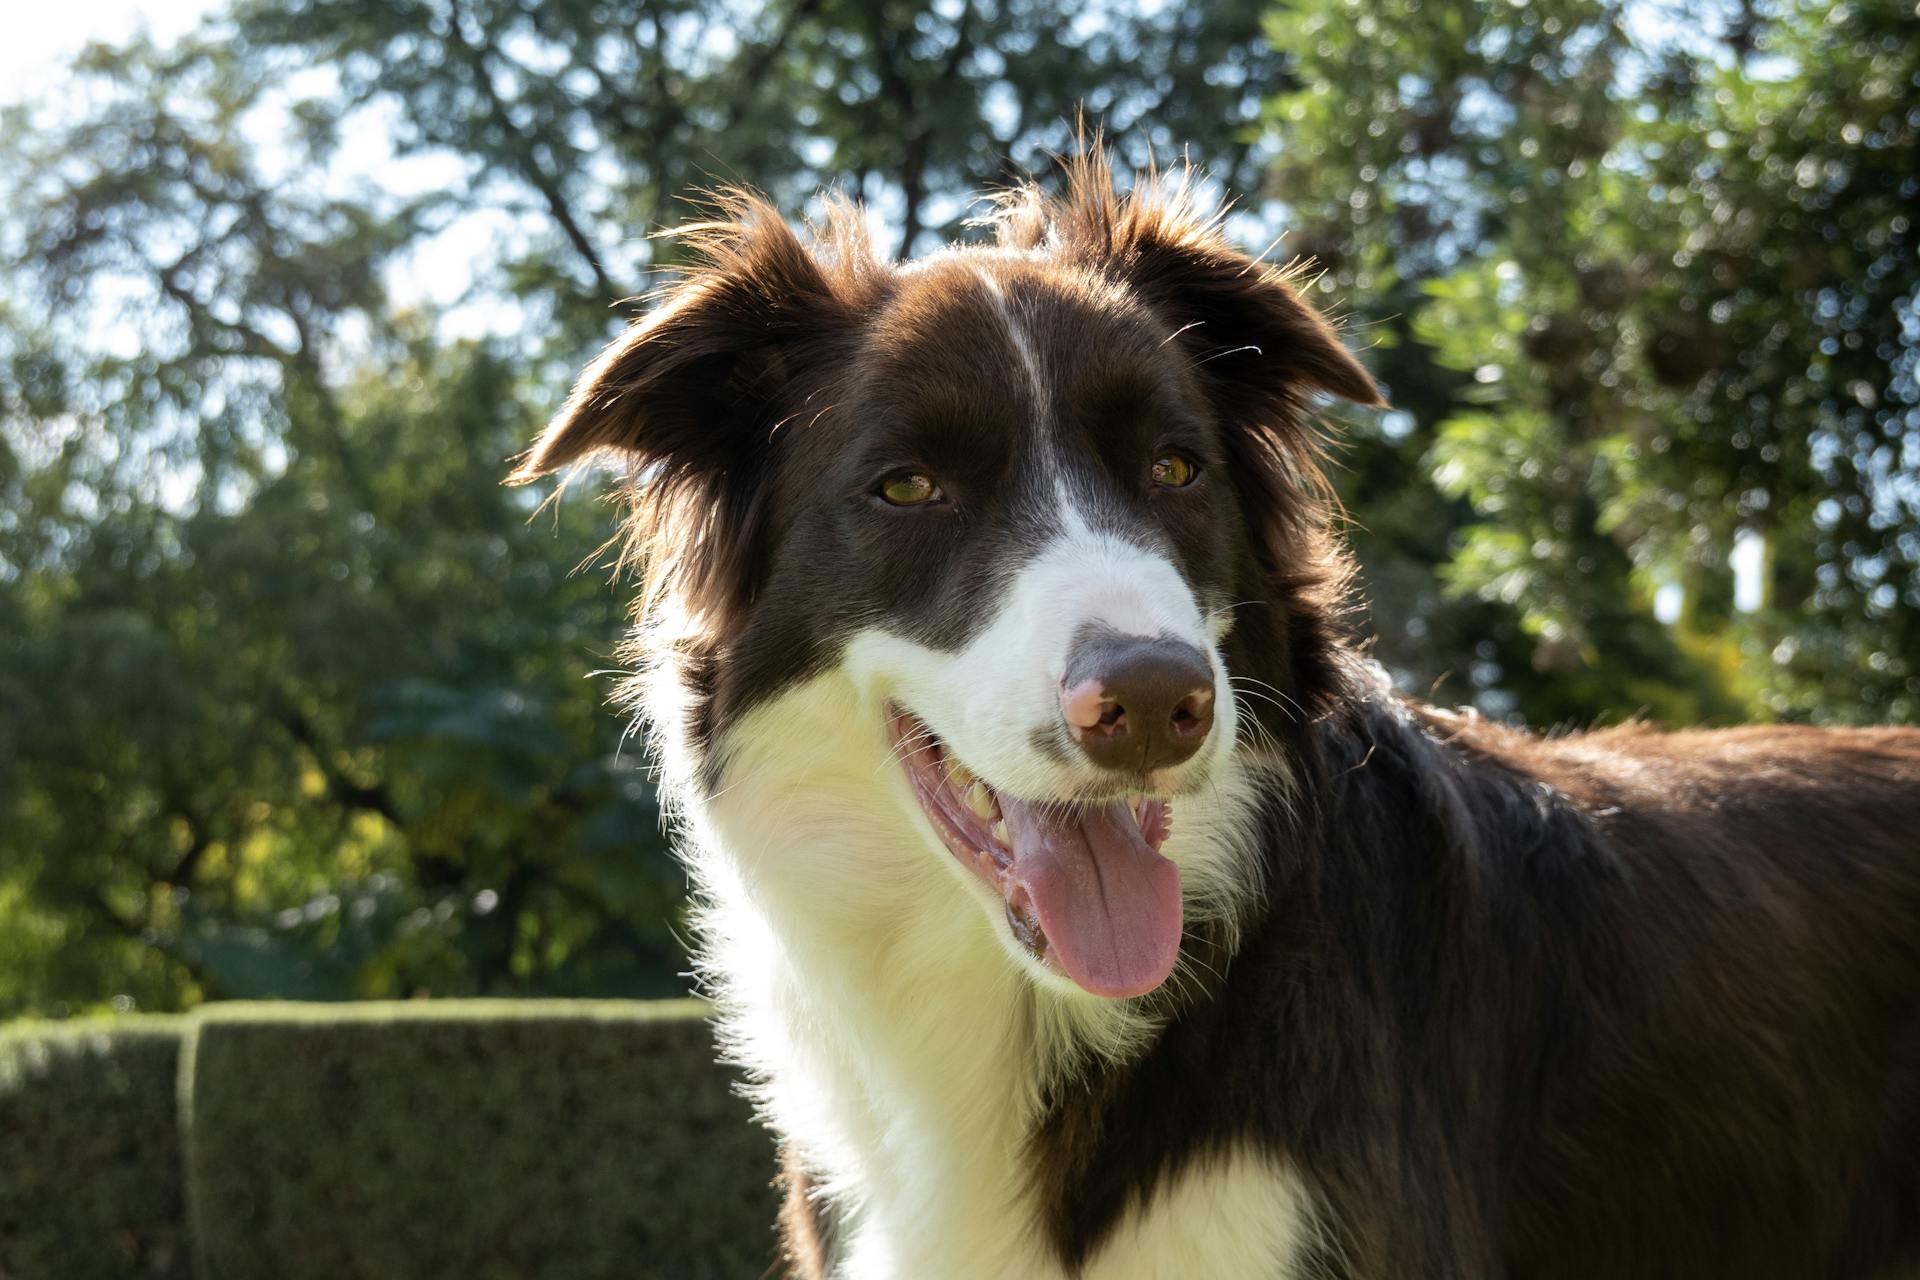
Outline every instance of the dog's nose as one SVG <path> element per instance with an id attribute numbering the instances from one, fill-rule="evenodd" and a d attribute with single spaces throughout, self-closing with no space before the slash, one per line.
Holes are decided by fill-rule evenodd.
<path id="1" fill-rule="evenodd" d="M 1177 765 L 1191 757 L 1205 741 L 1214 720 L 1213 668 L 1197 647 L 1180 640 L 1109 635 L 1082 640 L 1071 659 L 1060 693 L 1061 713 L 1071 736 L 1094 763 L 1104 768 L 1141 772 Z"/>

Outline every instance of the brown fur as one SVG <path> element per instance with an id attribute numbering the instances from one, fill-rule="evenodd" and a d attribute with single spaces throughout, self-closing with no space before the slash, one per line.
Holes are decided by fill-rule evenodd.
<path id="1" fill-rule="evenodd" d="M 1329 1238 L 1313 1266 L 1354 1280 L 1877 1277 L 1920 1265 L 1920 731 L 1769 728 L 1665 734 L 1638 727 L 1545 739 L 1383 693 L 1345 630 L 1348 555 L 1333 533 L 1308 404 L 1317 391 L 1377 404 L 1372 384 L 1290 282 L 1231 248 L 1189 180 L 1123 198 L 1098 155 L 1075 163 L 1065 195 L 1021 191 L 1003 201 L 995 269 L 1034 313 L 1036 342 L 1086 352 L 1084 378 L 1109 383 L 1116 433 L 1134 402 L 1206 421 L 1226 484 L 1209 512 L 1157 516 L 1190 581 L 1245 603 L 1227 645 L 1228 667 L 1281 695 L 1247 710 L 1293 767 L 1298 793 L 1268 797 L 1260 837 L 1268 891 L 1228 954 L 1224 934 L 1196 930 L 1186 945 L 1207 983 L 1159 995 L 1166 1030 L 1135 1062 L 1089 1073 L 1055 1092 L 1031 1138 L 1032 1203 L 1050 1251 L 1071 1274 L 1130 1209 L 1195 1161 L 1246 1145 L 1292 1166 L 1321 1197 Z M 843 214 L 809 245 L 745 196 L 695 233 L 707 261 L 593 366 L 514 478 L 524 480 L 608 447 L 634 460 L 632 545 L 646 568 L 640 647 L 670 641 L 685 655 L 702 751 L 731 717 L 821 666 L 860 611 L 891 609 L 934 642 L 964 631 L 990 586 L 932 535 L 907 547 L 855 541 L 820 515 L 818 493 L 853 442 L 885 437 L 891 408 L 952 422 L 953 468 L 988 467 L 1018 444 L 985 429 L 1021 391 L 983 383 L 969 327 L 971 274 L 930 264 L 903 274 L 879 263 Z M 826 1274 L 833 1232 L 791 1160 L 786 1239 L 798 1275 Z M 878 387 L 891 349 L 930 351 L 909 377 Z M 691 620 L 667 641 L 650 628 L 668 600 Z M 936 603 L 901 605 L 937 577 Z M 943 328 L 949 341 L 929 347 L 917 326 Z M 1167 343 L 1183 357 L 1176 368 L 1153 363 Z"/>

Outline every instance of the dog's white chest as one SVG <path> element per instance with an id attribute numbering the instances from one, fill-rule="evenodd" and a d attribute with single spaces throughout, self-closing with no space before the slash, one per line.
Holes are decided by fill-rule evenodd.
<path id="1" fill-rule="evenodd" d="M 1297 1176 L 1245 1153 L 1193 1168 L 1164 1187 L 1149 1204 L 1127 1215 L 1083 1272 L 1083 1280 L 1184 1280 L 1189 1277 L 1216 1277 L 1220 1280 L 1288 1280 L 1297 1275 L 1312 1221 L 1308 1197 Z"/>
<path id="2" fill-rule="evenodd" d="M 1160 1188 L 1147 1204 L 1129 1210 L 1073 1280 L 1289 1280 L 1297 1276 L 1312 1229 L 1309 1199 L 1299 1180 L 1283 1169 L 1250 1156 L 1242 1154 L 1192 1168 Z M 880 1220 L 864 1222 L 838 1275 L 844 1280 L 899 1280 L 906 1275 L 928 1280 L 1069 1280 L 1069 1275 L 1034 1235 L 1010 1220 L 985 1220 L 968 1227 L 947 1221 L 935 1210 L 918 1217 L 892 1215 L 891 1229 Z"/>
<path id="3" fill-rule="evenodd" d="M 1085 1265 L 1069 1273 L 1040 1226 L 1029 1134 L 1051 1086 L 1142 1051 L 1158 1029 L 1134 1006 L 1037 985 L 1004 946 L 972 880 L 902 820 L 901 780 L 882 743 L 846 736 L 858 709 L 847 682 L 823 677 L 760 711 L 739 735 L 733 782 L 689 810 L 685 844 L 700 884 L 706 969 L 719 995 L 730 1053 L 754 1074 L 764 1115 L 806 1163 L 838 1229 L 834 1280 L 1280 1280 L 1291 1275 L 1308 1230 L 1310 1199 L 1289 1171 L 1242 1149 L 1190 1163 L 1122 1213 Z M 1221 883 L 1240 883 L 1238 824 L 1252 793 L 1230 769 L 1208 799 L 1187 804 L 1167 848 L 1200 901 L 1218 897 Z"/>

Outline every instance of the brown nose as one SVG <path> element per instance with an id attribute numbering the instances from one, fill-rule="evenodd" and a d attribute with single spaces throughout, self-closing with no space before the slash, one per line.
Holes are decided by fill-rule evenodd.
<path id="1" fill-rule="evenodd" d="M 1061 712 L 1069 733 L 1092 762 L 1104 768 L 1138 772 L 1174 766 L 1190 758 L 1204 742 L 1213 724 L 1213 671 L 1205 655 L 1191 644 L 1169 638 L 1142 638 L 1101 631 L 1079 638 L 1060 692 Z"/>

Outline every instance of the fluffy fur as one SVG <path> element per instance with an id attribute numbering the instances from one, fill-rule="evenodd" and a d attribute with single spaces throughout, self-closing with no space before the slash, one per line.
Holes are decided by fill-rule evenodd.
<path id="1" fill-rule="evenodd" d="M 749 1070 L 786 1153 L 785 1261 L 805 1277 L 1353 1277 L 1873 1277 L 1920 1263 L 1920 732 L 1769 729 L 1666 735 L 1633 728 L 1546 740 L 1399 699 L 1355 653 L 1342 624 L 1348 560 L 1331 532 L 1307 407 L 1321 393 L 1377 404 L 1375 388 L 1288 278 L 1229 247 L 1190 174 L 1149 177 L 1122 196 L 1097 155 L 1075 163 L 1063 196 L 1023 189 L 1001 202 L 994 243 L 894 269 L 877 260 L 845 206 L 805 240 L 747 196 L 692 233 L 703 262 L 593 365 L 515 476 L 523 481 L 609 449 L 631 459 L 629 546 L 643 570 L 630 701 L 647 723 L 680 842 L 696 880 L 704 968 L 729 1053 Z M 943 847 L 909 784 L 889 716 L 902 709 L 998 796 L 1067 807 L 1140 792 L 1171 804 L 1186 929 L 1174 975 L 1151 995 L 1110 1001 L 1084 992 L 1021 939 L 1002 894 Z M 1088 625 L 1192 646 L 1207 655 L 1220 711 L 1193 760 L 1119 780 L 1078 757 L 1058 721 L 1061 673 Z M 898 508 L 875 485 L 904 468 L 938 479 L 940 501 Z M 1191 485 L 1165 486 L 1146 467 L 1171 452 L 1197 464 Z"/>

